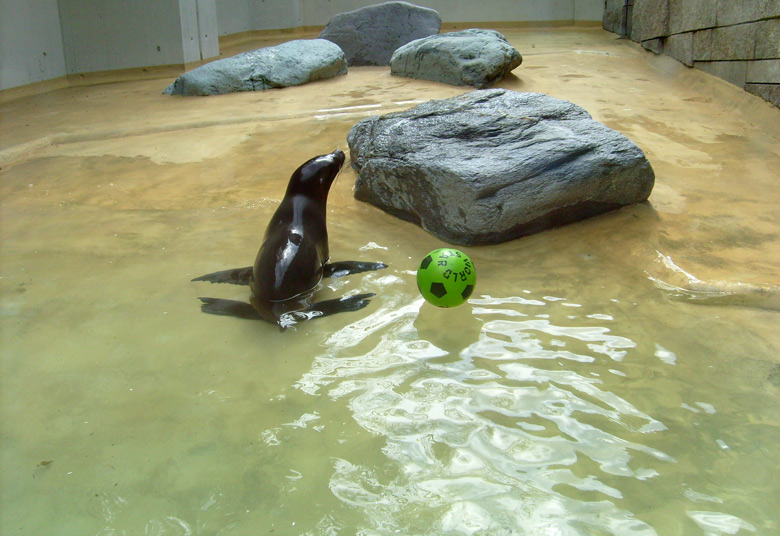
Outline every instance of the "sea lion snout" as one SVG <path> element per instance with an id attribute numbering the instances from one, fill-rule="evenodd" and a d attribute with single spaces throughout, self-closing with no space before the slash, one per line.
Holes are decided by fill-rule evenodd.
<path id="1" fill-rule="evenodd" d="M 295 192 L 298 193 L 304 193 L 310 196 L 316 196 L 325 198 L 329 189 L 342 167 L 346 159 L 343 151 L 337 149 L 330 154 L 321 155 L 311 159 L 302 165 L 293 175 L 288 187 L 288 194 Z"/>
<path id="2" fill-rule="evenodd" d="M 340 149 L 336 149 L 331 153 L 316 157 L 309 161 L 310 163 L 325 168 L 332 166 L 335 166 L 336 170 L 340 170 L 346 159 L 344 152 Z"/>
<path id="3" fill-rule="evenodd" d="M 336 149 L 331 153 L 315 157 L 306 164 L 317 163 L 328 163 L 337 165 L 339 168 L 344 164 L 346 158 L 344 152 L 340 149 Z"/>
<path id="4" fill-rule="evenodd" d="M 345 160 L 345 155 L 343 151 L 339 149 L 337 149 L 331 153 L 330 154 L 330 155 L 339 166 L 340 167 L 344 164 Z"/>
<path id="5" fill-rule="evenodd" d="M 346 159 L 344 152 L 340 149 L 336 149 L 331 153 L 317 157 L 313 161 L 321 165 L 323 169 L 333 166 L 335 169 L 334 178 L 343 165 Z"/>

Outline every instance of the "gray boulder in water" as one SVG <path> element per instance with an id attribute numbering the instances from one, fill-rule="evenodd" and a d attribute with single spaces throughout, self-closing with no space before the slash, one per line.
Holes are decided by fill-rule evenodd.
<path id="1" fill-rule="evenodd" d="M 276 46 L 259 49 L 203 65 L 180 76 L 163 92 L 172 95 L 194 96 L 213 95 L 245 91 L 255 91 L 294 86 L 347 73 L 347 65 L 344 53 L 338 46 L 329 41 L 321 39 L 294 40 Z"/>
<path id="2" fill-rule="evenodd" d="M 502 78 L 522 63 L 522 56 L 506 39 L 501 33 L 493 30 L 472 29 L 463 31 L 441 34 L 415 40 L 397 49 L 391 59 L 391 73 L 395 75 L 440 82 L 455 85 L 470 85 L 481 89 L 486 88 Z"/>
<path id="3" fill-rule="evenodd" d="M 411 41 L 439 33 L 441 25 L 441 19 L 437 11 L 401 1 L 394 1 L 365 7 L 336 15 L 328 23 L 318 37 L 329 40 L 340 46 L 344 50 L 349 66 L 360 66 L 373 65 L 384 66 L 389 65 L 391 56 L 397 48 Z"/>
<path id="4" fill-rule="evenodd" d="M 573 103 L 537 93 L 523 93 L 500 89 L 476 90 L 451 99 L 429 101 L 406 111 L 368 118 L 357 123 L 347 134 L 352 163 L 358 174 L 355 189 L 355 198 L 371 203 L 393 215 L 418 224 L 438 238 L 451 243 L 466 245 L 495 244 L 647 200 L 654 185 L 654 171 L 642 151 L 625 136 L 592 119 L 586 111 Z"/>

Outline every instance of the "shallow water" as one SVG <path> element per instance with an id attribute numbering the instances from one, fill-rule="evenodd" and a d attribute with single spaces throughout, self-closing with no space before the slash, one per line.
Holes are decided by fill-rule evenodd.
<path id="1" fill-rule="evenodd" d="M 468 305 L 445 311 L 422 302 L 413 273 L 424 253 L 444 245 L 422 230 L 352 199 L 353 170 L 342 170 L 329 199 L 330 248 L 335 260 L 384 260 L 389 269 L 327 282 L 322 298 L 367 291 L 377 293 L 366 310 L 322 319 L 281 334 L 274 326 L 200 314 L 197 296 L 246 299 L 246 289 L 189 282 L 202 273 L 252 263 L 263 231 L 293 169 L 312 156 L 346 146 L 346 133 L 359 118 L 465 92 L 469 89 L 391 77 L 384 68 L 355 68 L 345 77 L 306 86 L 262 93 L 186 99 L 160 96 L 169 79 L 66 89 L 3 104 L 0 146 L 0 329 L 2 356 L 0 527 L 2 534 L 292 534 L 667 535 L 776 534 L 780 529 L 780 448 L 779 283 L 780 111 L 733 87 L 595 29 L 523 30 L 505 30 L 526 60 L 500 87 L 547 93 L 579 104 L 644 148 L 658 177 L 649 203 L 497 246 L 465 249 L 479 270 L 477 288 Z"/>

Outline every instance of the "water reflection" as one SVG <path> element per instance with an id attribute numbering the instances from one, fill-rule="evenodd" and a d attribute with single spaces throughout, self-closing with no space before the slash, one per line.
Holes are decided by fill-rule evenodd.
<path id="1" fill-rule="evenodd" d="M 664 433 L 666 425 L 636 408 L 630 401 L 605 387 L 599 377 L 607 363 L 620 360 L 638 345 L 601 324 L 611 315 L 592 313 L 578 323 L 559 324 L 548 317 L 570 319 L 565 299 L 484 296 L 462 308 L 482 326 L 476 341 L 454 352 L 443 349 L 433 340 L 421 339 L 417 327 L 425 313 L 421 298 L 401 307 L 387 306 L 336 333 L 327 341 L 328 350 L 316 358 L 310 371 L 297 383 L 300 389 L 312 395 L 325 392 L 332 401 L 344 401 L 359 426 L 384 439 L 383 461 L 336 458 L 329 488 L 343 504 L 361 511 L 367 533 L 399 530 L 403 533 L 512 534 L 656 534 L 655 530 L 622 506 L 620 479 L 604 478 L 605 474 L 640 481 L 656 478 L 674 460 L 669 454 L 629 438 Z M 380 342 L 361 348 L 370 331 L 381 331 Z M 394 476 L 382 478 L 387 462 L 394 466 Z M 571 362 L 587 366 L 572 370 Z"/>

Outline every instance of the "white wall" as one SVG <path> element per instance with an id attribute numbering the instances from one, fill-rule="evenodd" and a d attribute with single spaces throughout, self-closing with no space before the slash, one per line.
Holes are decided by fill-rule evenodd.
<path id="1" fill-rule="evenodd" d="M 57 4 L 57 0 L 0 0 L 0 90 L 63 76 L 65 72 L 65 63 Z"/>
<path id="2" fill-rule="evenodd" d="M 219 27 L 219 35 L 227 35 L 249 31 L 294 28 L 305 25 L 301 17 L 300 0 L 217 0 L 216 4 Z"/>
<path id="3" fill-rule="evenodd" d="M 116 2 L 108 2 L 100 0 L 59 0 L 60 13 L 67 70 L 68 74 L 127 68 L 144 65 L 173 64 L 184 55 L 180 29 L 180 18 L 178 5 L 170 2 L 146 3 L 141 0 L 124 0 Z"/>
<path id="4" fill-rule="evenodd" d="M 546 21 L 601 21 L 604 4 L 604 0 L 412 0 L 412 3 L 437 10 L 445 22 Z M 325 25 L 335 14 L 382 2 L 382 0 L 298 0 L 304 24 L 312 26 Z"/>
<path id="5" fill-rule="evenodd" d="M 418 0 L 411 3 L 437 10 L 444 22 L 478 22 L 501 21 L 545 21 L 574 20 L 574 0 Z M 377 3 L 377 1 L 343 0 L 334 0 L 326 2 L 319 0 L 300 0 L 305 25 L 325 25 L 334 14 Z"/>
<path id="6" fill-rule="evenodd" d="M 605 0 L 574 0 L 574 21 L 594 21 L 601 22 L 603 18 L 603 14 L 605 6 Z"/>
<path id="7" fill-rule="evenodd" d="M 307 25 L 302 19 L 301 10 L 301 3 L 297 0 L 254 0 L 255 9 L 254 14 L 254 19 L 255 29 L 262 30 L 268 29 L 291 28 Z"/>
<path id="8" fill-rule="evenodd" d="M 234 34 L 254 30 L 254 8 L 249 0 L 217 0 L 216 5 L 217 17 L 219 29 L 218 30 L 220 36 Z"/>
<path id="9" fill-rule="evenodd" d="M 382 2 L 380 0 L 217 0 L 217 8 L 220 36 L 254 30 L 293 28 L 301 26 L 324 26 L 335 14 Z M 605 0 L 411 0 L 414 4 L 438 10 L 444 22 L 547 21 L 601 21 Z"/>
<path id="10" fill-rule="evenodd" d="M 216 0 L 0 0 L 0 89 L 6 89 L 71 74 L 170 64 L 179 65 L 219 55 Z"/>
<path id="11" fill-rule="evenodd" d="M 215 0 L 179 0 L 180 18 L 182 26 L 182 39 L 185 44 L 188 39 L 193 42 L 190 49 L 185 45 L 184 62 L 186 63 L 219 56 L 219 42 L 217 13 Z M 192 28 L 193 23 L 197 26 Z"/>
<path id="12" fill-rule="evenodd" d="M 59 0 L 59 6 L 67 73 L 69 74 L 148 66 L 189 63 L 218 54 L 218 36 L 214 0 Z M 209 32 L 209 24 L 214 27 Z M 202 32 L 201 25 L 206 25 Z"/>

